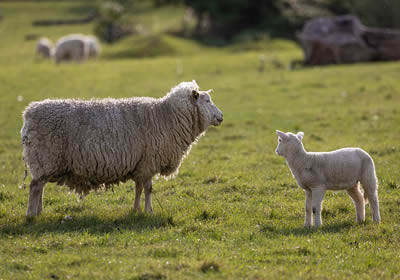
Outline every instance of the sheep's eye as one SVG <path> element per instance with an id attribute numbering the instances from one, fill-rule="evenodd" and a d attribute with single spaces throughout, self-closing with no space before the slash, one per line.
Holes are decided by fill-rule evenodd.
<path id="1" fill-rule="evenodd" d="M 280 143 L 281 142 L 281 138 L 278 138 L 278 142 Z"/>
<path id="2" fill-rule="evenodd" d="M 206 103 L 210 103 L 210 100 L 206 100 Z"/>

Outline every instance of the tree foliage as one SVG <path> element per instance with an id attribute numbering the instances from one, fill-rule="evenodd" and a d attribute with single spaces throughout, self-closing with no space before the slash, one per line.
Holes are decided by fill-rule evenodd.
<path id="1" fill-rule="evenodd" d="M 369 26 L 382 27 L 400 28 L 400 1 L 394 0 L 365 0 L 361 1 L 357 0 L 214 0 L 210 1 L 204 0 L 182 0 L 187 6 L 194 9 L 197 19 L 196 33 L 200 34 L 204 34 L 229 40 L 245 30 L 263 30 L 273 35 L 288 36 L 293 37 L 296 30 L 300 29 L 306 20 L 318 16 L 352 14 L 359 16 L 362 22 Z M 158 0 L 158 2 L 169 2 L 173 0 Z"/>

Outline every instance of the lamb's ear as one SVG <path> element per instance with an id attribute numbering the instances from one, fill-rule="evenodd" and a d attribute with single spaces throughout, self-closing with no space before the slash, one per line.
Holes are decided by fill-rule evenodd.
<path id="1" fill-rule="evenodd" d="M 298 132 L 296 136 L 297 136 L 298 139 L 302 141 L 304 136 L 304 132 L 300 131 L 301 132 Z"/>
<path id="2" fill-rule="evenodd" d="M 279 130 L 276 130 L 277 135 L 280 137 L 282 138 L 280 139 L 287 139 L 288 137 L 289 136 L 285 133 Z"/>
<path id="3" fill-rule="evenodd" d="M 192 80 L 192 82 L 198 89 L 199 87 L 197 83 L 196 80 Z"/>
<path id="4" fill-rule="evenodd" d="M 210 89 L 205 92 L 208 94 L 210 94 L 213 90 L 214 89 Z"/>
<path id="5" fill-rule="evenodd" d="M 197 100 L 199 97 L 199 92 L 196 90 L 192 90 L 192 94 L 193 98 Z"/>

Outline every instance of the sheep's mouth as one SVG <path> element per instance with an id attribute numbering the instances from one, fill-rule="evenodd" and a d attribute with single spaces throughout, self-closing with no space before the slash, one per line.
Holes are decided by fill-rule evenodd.
<path id="1" fill-rule="evenodd" d="M 214 117 L 214 126 L 218 126 L 223 122 L 223 118 L 220 118 L 216 117 L 215 119 Z"/>

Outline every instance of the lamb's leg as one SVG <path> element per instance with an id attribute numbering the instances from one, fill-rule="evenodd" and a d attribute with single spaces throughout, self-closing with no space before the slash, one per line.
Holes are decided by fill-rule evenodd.
<path id="1" fill-rule="evenodd" d="M 26 215 L 29 217 L 31 217 L 39 215 L 42 210 L 42 202 L 43 188 L 46 182 L 45 180 L 37 179 L 33 179 L 30 184 L 30 192 L 29 196 L 28 207 Z"/>
<path id="2" fill-rule="evenodd" d="M 350 189 L 347 190 L 347 192 L 352 199 L 353 202 L 356 210 L 356 219 L 358 223 L 361 223 L 365 221 L 365 202 L 362 194 L 359 189 L 358 184 L 355 185 L 355 186 Z"/>
<path id="3" fill-rule="evenodd" d="M 152 180 L 150 179 L 144 184 L 145 196 L 145 211 L 150 214 L 153 214 L 152 203 L 151 195 L 152 191 Z"/>
<path id="4" fill-rule="evenodd" d="M 141 196 L 143 188 L 143 185 L 137 182 L 135 182 L 135 197 L 133 209 L 134 212 L 141 212 Z"/>
<path id="5" fill-rule="evenodd" d="M 312 225 L 312 194 L 311 190 L 307 189 L 305 189 L 305 218 L 304 227 L 310 228 Z"/>
<path id="6" fill-rule="evenodd" d="M 323 187 L 312 188 L 312 209 L 314 216 L 314 226 L 317 227 L 321 226 L 322 224 L 321 214 L 322 208 L 322 203 L 325 192 L 325 188 Z"/>

